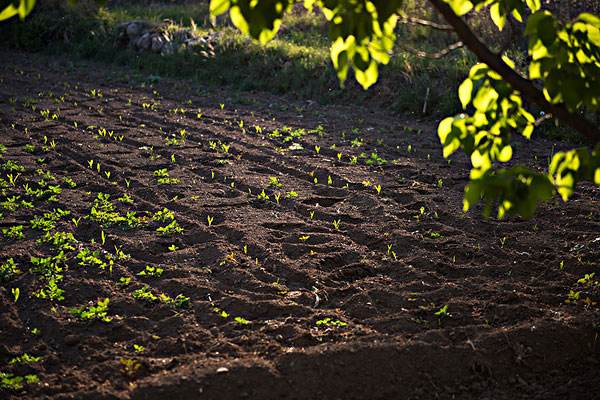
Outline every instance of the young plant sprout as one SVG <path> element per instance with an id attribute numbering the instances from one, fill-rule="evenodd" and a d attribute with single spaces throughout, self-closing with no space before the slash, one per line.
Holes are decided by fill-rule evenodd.
<path id="1" fill-rule="evenodd" d="M 13 300 L 15 303 L 19 300 L 20 294 L 20 289 L 18 288 L 13 288 L 11 289 L 11 293 L 13 296 Z"/>
<path id="2" fill-rule="evenodd" d="M 266 202 L 271 198 L 265 193 L 264 188 L 261 193 L 257 196 L 258 199 L 263 201 Z"/>

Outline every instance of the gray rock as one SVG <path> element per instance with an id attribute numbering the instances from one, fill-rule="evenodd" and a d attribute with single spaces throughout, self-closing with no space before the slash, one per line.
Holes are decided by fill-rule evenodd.
<path id="1" fill-rule="evenodd" d="M 174 22 L 166 20 L 162 25 L 156 26 L 144 21 L 133 21 L 120 24 L 117 28 L 117 44 L 121 46 L 128 46 L 140 52 L 150 51 L 164 55 L 169 55 L 177 53 L 194 53 L 203 57 L 214 57 L 215 55 L 213 44 L 215 40 L 214 34 L 210 34 L 203 36 L 198 36 L 193 29 L 181 27 L 173 30 Z"/>
<path id="2" fill-rule="evenodd" d="M 162 51 L 163 46 L 165 43 L 165 41 L 162 35 L 156 34 L 151 37 L 151 50 L 158 53 Z"/>
<path id="3" fill-rule="evenodd" d="M 147 32 L 137 39 L 135 43 L 135 47 L 139 50 L 144 51 L 146 51 L 150 49 L 152 41 L 152 37 L 150 33 Z"/>

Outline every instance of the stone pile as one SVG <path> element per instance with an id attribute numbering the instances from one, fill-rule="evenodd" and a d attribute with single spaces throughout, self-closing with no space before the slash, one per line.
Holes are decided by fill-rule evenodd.
<path id="1" fill-rule="evenodd" d="M 193 28 L 180 27 L 167 20 L 162 24 L 156 25 L 143 21 L 132 21 L 120 24 L 117 28 L 117 40 L 119 45 L 125 47 L 129 47 L 139 52 L 149 52 L 158 53 L 162 55 L 169 55 L 177 53 L 192 53 L 200 55 L 204 57 L 214 57 L 214 53 L 215 34 L 210 34 L 203 36 L 198 35 Z"/>

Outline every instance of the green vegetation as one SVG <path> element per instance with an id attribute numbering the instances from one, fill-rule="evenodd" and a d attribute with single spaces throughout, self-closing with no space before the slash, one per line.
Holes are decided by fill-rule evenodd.
<path id="1" fill-rule="evenodd" d="M 328 317 L 324 318 L 316 321 L 316 325 L 319 327 L 336 327 L 340 328 L 348 326 L 348 323 L 335 319 Z"/>
<path id="2" fill-rule="evenodd" d="M 6 390 L 10 390 L 15 391 L 22 390 L 25 384 L 36 384 L 40 382 L 39 377 L 34 374 L 30 374 L 22 376 L 18 376 L 11 373 L 0 372 L 0 389 Z"/>
<path id="3" fill-rule="evenodd" d="M 108 317 L 108 306 L 110 302 L 110 299 L 106 298 L 104 299 L 99 299 L 95 305 L 84 306 L 80 308 L 72 309 L 70 314 L 76 315 L 80 320 L 84 321 L 99 320 L 103 322 L 108 322 L 112 321 L 112 317 Z"/>

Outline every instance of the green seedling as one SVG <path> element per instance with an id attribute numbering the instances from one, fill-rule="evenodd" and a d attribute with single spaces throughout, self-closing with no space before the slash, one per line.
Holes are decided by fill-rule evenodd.
<path id="1" fill-rule="evenodd" d="M 577 283 L 586 287 L 594 286 L 598 286 L 599 282 L 594 279 L 595 275 L 595 273 L 590 273 L 592 274 L 585 274 L 584 277 L 578 280 Z"/>
<path id="2" fill-rule="evenodd" d="M 13 258 L 10 258 L 6 260 L 6 262 L 0 265 L 0 283 L 8 282 L 16 277 L 18 275 L 22 273 L 18 268 Z"/>
<path id="3" fill-rule="evenodd" d="M 265 193 L 264 188 L 261 193 L 257 196 L 258 199 L 267 202 L 269 200 L 269 196 Z"/>
<path id="4" fill-rule="evenodd" d="M 365 162 L 365 164 L 370 165 L 377 165 L 382 166 L 388 164 L 387 160 L 384 159 L 380 157 L 377 153 L 373 152 L 369 158 L 363 153 L 361 153 L 361 158 L 367 158 Z"/>
<path id="5" fill-rule="evenodd" d="M 251 322 L 243 318 L 238 316 L 239 317 L 235 317 L 234 320 L 237 324 L 242 325 L 249 325 L 250 323 Z"/>
<path id="6" fill-rule="evenodd" d="M 15 175 L 11 174 L 7 174 L 7 177 L 11 186 L 15 187 L 18 179 L 21 175 L 22 174 L 18 173 Z"/>
<path id="7" fill-rule="evenodd" d="M 75 181 L 69 177 L 65 177 L 64 176 L 63 181 L 68 188 L 73 189 L 77 187 L 77 185 Z"/>
<path id="8" fill-rule="evenodd" d="M 131 285 L 132 278 L 130 277 L 120 277 L 118 281 L 118 284 L 124 286 L 128 286 L 130 283 Z"/>
<path id="9" fill-rule="evenodd" d="M 164 169 L 159 169 L 155 171 L 154 170 L 154 175 L 157 179 L 158 184 L 161 185 L 172 185 L 180 183 L 180 180 L 177 178 L 170 177 L 170 174 L 166 168 L 162 168 Z"/>
<path id="10" fill-rule="evenodd" d="M 151 292 L 147 284 L 141 288 L 136 290 L 132 293 L 133 298 L 137 300 L 143 301 L 149 303 L 154 303 L 159 301 L 159 298 Z"/>
<path id="11" fill-rule="evenodd" d="M 164 269 L 159 267 L 151 267 L 153 266 L 146 265 L 144 270 L 143 270 L 136 275 L 141 276 L 157 278 L 159 278 L 163 275 Z"/>
<path id="12" fill-rule="evenodd" d="M 96 305 L 84 306 L 80 308 L 74 308 L 70 310 L 70 313 L 78 317 L 80 320 L 85 321 L 99 320 L 103 322 L 108 322 L 112 321 L 112 317 L 108 317 L 108 307 L 110 299 L 106 298 L 97 300 Z"/>
<path id="13" fill-rule="evenodd" d="M 570 290 L 568 294 L 567 293 L 567 298 L 565 301 L 566 304 L 576 304 L 580 298 L 582 292 Z"/>
<path id="14" fill-rule="evenodd" d="M 156 231 L 160 233 L 161 235 L 166 236 L 170 236 L 180 234 L 184 232 L 184 229 L 178 224 L 176 220 L 174 220 L 166 226 L 157 228 Z"/>
<path id="15" fill-rule="evenodd" d="M 267 186 L 274 188 L 280 188 L 284 185 L 279 182 L 278 178 L 274 176 L 270 176 L 269 179 L 269 185 Z"/>
<path id="16" fill-rule="evenodd" d="M 2 170 L 8 172 L 25 172 L 25 167 L 21 165 L 16 161 L 12 160 L 8 160 L 1 164 L 0 165 L 0 170 Z"/>
<path id="17" fill-rule="evenodd" d="M 430 230 L 429 235 L 432 239 L 437 239 L 442 237 L 443 235 L 439 232 L 433 231 L 431 231 Z"/>
<path id="18" fill-rule="evenodd" d="M 341 321 L 338 319 L 333 319 L 329 317 L 326 317 L 326 318 L 319 320 L 316 321 L 316 325 L 319 327 L 336 327 L 340 328 L 348 326 L 349 325 L 345 322 Z"/>
<path id="19" fill-rule="evenodd" d="M 338 219 L 333 221 L 333 225 L 336 230 L 339 230 L 340 229 L 341 221 L 342 220 Z"/>
<path id="20" fill-rule="evenodd" d="M 190 302 L 190 298 L 180 294 L 173 298 L 163 293 L 159 296 L 161 302 L 162 302 L 167 305 L 173 306 L 179 308 L 186 308 L 189 306 Z"/>
<path id="21" fill-rule="evenodd" d="M 13 358 L 9 361 L 9 365 L 26 365 L 38 363 L 42 361 L 42 357 L 38 357 L 29 355 L 28 353 L 25 353 L 21 355 Z"/>
<path id="22" fill-rule="evenodd" d="M 134 203 L 134 201 L 132 197 L 126 193 L 124 193 L 121 197 L 117 199 L 117 201 L 126 204 L 133 205 Z"/>
<path id="23" fill-rule="evenodd" d="M 123 217 L 115 208 L 115 206 L 111 203 L 109 194 L 99 193 L 94 201 L 92 208 L 91 207 L 89 218 L 103 226 L 110 226 L 119 224 L 127 221 L 127 218 Z"/>
<path id="24" fill-rule="evenodd" d="M 212 310 L 222 318 L 227 318 L 231 315 L 228 313 L 224 310 L 222 310 L 216 307 L 213 307 Z"/>
<path id="25" fill-rule="evenodd" d="M 449 317 L 451 316 L 449 312 L 448 311 L 448 305 L 446 304 L 433 314 L 436 316 L 440 318 L 445 317 Z"/>
<path id="26" fill-rule="evenodd" d="M 122 370 L 124 374 L 131 378 L 135 376 L 138 371 L 142 366 L 142 364 L 138 361 L 134 359 L 125 358 L 121 358 L 118 363 L 122 366 Z"/>
<path id="27" fill-rule="evenodd" d="M 500 239 L 501 248 L 505 248 L 504 247 L 507 240 L 507 237 L 505 236 Z"/>
<path id="28" fill-rule="evenodd" d="M 24 239 L 23 229 L 23 225 L 17 225 L 9 228 L 3 228 L 2 230 L 2 234 L 4 238 L 14 240 Z"/>
<path id="29" fill-rule="evenodd" d="M 5 390 L 15 391 L 19 391 L 23 389 L 25 384 L 36 384 L 40 382 L 39 377 L 34 374 L 30 374 L 22 376 L 18 376 L 11 373 L 0 372 L 0 389 Z"/>
<path id="30" fill-rule="evenodd" d="M 11 292 L 13 296 L 13 299 L 15 303 L 17 302 L 20 296 L 20 289 L 18 288 L 13 288 L 12 287 Z"/>
<path id="31" fill-rule="evenodd" d="M 156 212 L 151 218 L 155 221 L 162 222 L 166 222 L 173 221 L 175 218 L 174 213 L 168 209 L 167 208 L 163 208 L 162 210 Z"/>
<path id="32" fill-rule="evenodd" d="M 147 349 L 144 346 L 136 344 L 133 344 L 133 348 L 135 353 L 142 353 Z"/>

